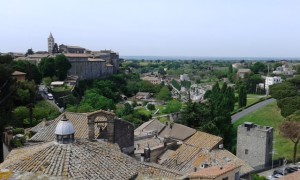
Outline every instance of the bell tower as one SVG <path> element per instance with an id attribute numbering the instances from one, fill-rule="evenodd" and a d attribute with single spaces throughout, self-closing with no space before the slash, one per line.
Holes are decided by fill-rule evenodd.
<path id="1" fill-rule="evenodd" d="M 52 53 L 52 52 L 55 42 L 51 32 L 50 33 L 50 34 L 48 38 L 48 53 Z"/>

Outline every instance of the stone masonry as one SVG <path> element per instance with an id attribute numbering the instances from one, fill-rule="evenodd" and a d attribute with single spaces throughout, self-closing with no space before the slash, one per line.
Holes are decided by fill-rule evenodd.
<path id="1" fill-rule="evenodd" d="M 265 126 L 261 126 L 254 124 L 250 122 L 245 122 L 245 123 L 241 125 L 238 127 L 237 138 L 237 149 L 236 156 L 243 160 L 248 164 L 250 165 L 256 170 L 262 169 L 271 165 L 272 161 L 273 135 L 273 128 L 271 127 Z"/>

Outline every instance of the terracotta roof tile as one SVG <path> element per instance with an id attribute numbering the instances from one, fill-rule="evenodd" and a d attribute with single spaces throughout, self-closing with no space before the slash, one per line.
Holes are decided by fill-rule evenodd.
<path id="1" fill-rule="evenodd" d="M 76 140 L 76 143 L 64 144 L 58 144 L 54 142 L 45 143 L 41 145 L 37 145 L 29 148 L 22 148 L 11 151 L 12 153 L 2 165 L 1 163 L 1 168 L 6 168 L 12 171 L 31 172 L 35 173 L 38 172 L 52 176 L 60 176 L 77 179 L 129 179 L 135 177 L 138 173 L 137 169 L 139 165 L 137 161 L 121 152 L 117 145 L 105 142 L 93 142 L 85 140 Z M 22 156 L 15 156 L 18 154 Z"/>
<path id="2" fill-rule="evenodd" d="M 72 123 L 74 127 L 76 132 L 75 134 L 75 138 L 78 139 L 88 138 L 88 116 L 99 113 L 109 114 L 107 115 L 114 117 L 113 113 L 101 110 L 95 112 L 87 114 L 88 113 L 75 113 L 67 112 L 63 113 L 66 114 L 66 118 Z M 31 137 L 29 141 L 34 142 L 42 142 L 51 141 L 55 140 L 55 129 L 58 122 L 63 118 L 63 114 L 62 114 L 54 120 L 51 124 L 40 129 L 35 135 Z M 95 137 L 96 139 L 99 135 L 99 129 L 97 128 L 97 124 L 95 124 Z M 95 120 L 107 120 L 104 116 L 99 116 L 99 118 Z"/>
<path id="3" fill-rule="evenodd" d="M 195 159 L 202 150 L 210 150 L 217 146 L 221 141 L 222 143 L 222 138 L 209 134 L 202 132 L 197 131 L 194 135 L 189 138 L 174 152 L 170 158 L 165 160 L 162 164 L 164 166 L 168 168 L 182 172 L 188 172 L 191 168 L 193 160 Z"/>
<path id="4" fill-rule="evenodd" d="M 134 134 L 136 136 L 141 136 L 148 133 L 149 132 L 157 131 L 156 132 L 158 133 L 163 129 L 165 125 L 158 121 L 159 120 L 154 119 L 149 121 L 148 121 L 142 124 L 142 125 L 135 129 Z"/>
<path id="5" fill-rule="evenodd" d="M 190 178 L 204 178 L 215 179 L 215 178 L 227 173 L 234 170 L 235 169 L 239 168 L 239 166 L 229 165 L 227 165 L 223 167 L 222 168 L 218 166 L 215 166 L 202 169 L 196 172 L 191 173 L 187 176 Z"/>

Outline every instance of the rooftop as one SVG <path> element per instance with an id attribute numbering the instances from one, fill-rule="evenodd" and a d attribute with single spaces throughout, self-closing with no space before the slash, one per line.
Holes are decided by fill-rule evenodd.
<path id="1" fill-rule="evenodd" d="M 238 73 L 248 73 L 252 71 L 249 69 L 240 69 L 239 68 Z"/>
<path id="2" fill-rule="evenodd" d="M 76 139 L 87 139 L 88 137 L 88 116 L 99 113 L 97 114 L 99 114 L 98 120 L 99 119 L 107 120 L 106 117 L 110 117 L 112 118 L 116 116 L 112 113 L 105 111 L 100 110 L 92 113 L 78 113 L 66 112 L 62 114 L 46 126 L 43 126 L 44 122 L 39 123 L 38 125 L 32 128 L 35 132 L 36 130 L 38 132 L 28 140 L 34 142 L 45 142 L 54 141 L 55 139 L 55 134 L 54 134 L 57 123 L 59 123 L 65 114 L 67 116 L 66 117 L 73 125 L 76 131 L 75 136 Z M 95 125 L 95 137 L 96 139 L 99 135 L 99 130 L 96 124 Z"/>
<path id="3" fill-rule="evenodd" d="M 137 136 L 141 136 L 146 135 L 150 133 L 154 134 L 152 133 L 156 132 L 159 133 L 164 127 L 165 125 L 158 121 L 159 120 L 154 119 L 149 121 L 148 121 L 144 123 L 140 126 L 134 130 L 134 135 Z"/>
<path id="4" fill-rule="evenodd" d="M 197 131 L 194 129 L 184 125 L 176 123 L 169 123 L 169 124 L 164 127 L 164 128 L 159 134 L 160 137 L 169 138 L 183 141 L 184 140 L 196 133 Z"/>
<path id="5" fill-rule="evenodd" d="M 18 71 L 15 71 L 11 74 L 14 76 L 22 75 L 26 75 L 26 73 Z"/>
<path id="6" fill-rule="evenodd" d="M 16 149 L 12 150 L 5 162 L 0 165 L 0 169 L 8 169 L 12 171 L 31 172 L 35 173 L 39 172 L 51 176 L 60 176 L 69 178 L 80 179 L 129 179 L 135 177 L 138 172 L 137 170 L 139 163 L 132 158 L 122 153 L 117 145 L 101 141 L 99 142 L 93 142 L 85 140 L 77 140 L 76 142 L 64 145 L 53 142 L 44 143 L 40 145 Z"/>
<path id="7" fill-rule="evenodd" d="M 222 142 L 222 138 L 206 133 L 198 131 L 196 133 L 185 141 L 183 143 L 174 153 L 161 164 L 166 167 L 180 172 L 184 172 L 185 173 L 189 171 L 192 165 L 192 160 L 203 150 L 211 150 L 215 147 L 220 143 Z"/>
<path id="8" fill-rule="evenodd" d="M 88 58 L 92 55 L 87 54 L 79 53 L 64 53 L 65 56 L 71 58 Z"/>
<path id="9" fill-rule="evenodd" d="M 215 178 L 227 173 L 235 169 L 239 168 L 239 166 L 229 165 L 225 165 L 227 166 L 221 167 L 217 166 L 205 168 L 200 170 L 196 172 L 191 173 L 187 176 L 190 178 L 200 178 L 215 179 Z"/>

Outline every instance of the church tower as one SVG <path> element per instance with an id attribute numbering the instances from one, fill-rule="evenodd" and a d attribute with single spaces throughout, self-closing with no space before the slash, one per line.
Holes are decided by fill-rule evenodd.
<path id="1" fill-rule="evenodd" d="M 52 52 L 54 45 L 55 44 L 54 39 L 51 32 L 50 33 L 50 34 L 48 38 L 48 52 L 51 53 L 52 53 Z"/>

